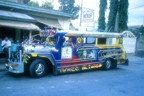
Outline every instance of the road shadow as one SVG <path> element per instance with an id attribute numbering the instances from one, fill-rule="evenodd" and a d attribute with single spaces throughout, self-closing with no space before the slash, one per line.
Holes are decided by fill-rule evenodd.
<path id="1" fill-rule="evenodd" d="M 108 72 L 110 73 L 113 72 L 117 73 L 118 71 L 118 73 L 121 72 L 129 72 L 127 69 L 119 67 L 116 67 L 118 68 L 108 70 L 100 69 L 87 70 L 83 71 L 73 72 L 62 73 L 55 76 L 59 76 L 72 75 L 79 75 L 86 74 L 95 73 L 100 74 Z"/>
<path id="2" fill-rule="evenodd" d="M 60 78 L 58 77 L 73 76 L 71 75 L 76 76 L 86 75 L 84 74 L 89 75 L 92 73 L 93 74 L 94 73 L 103 75 L 102 74 L 108 73 L 106 74 L 117 73 L 125 73 L 129 72 L 126 68 L 122 67 L 117 67 L 119 68 L 107 70 L 99 69 L 88 70 L 84 71 L 74 72 L 70 72 L 56 75 L 50 74 L 46 74 L 46 76 L 39 78 L 35 78 L 29 77 L 31 76 L 27 73 L 20 74 L 16 74 L 8 72 L 5 72 L 1 77 L 0 75 L 1 78 L 6 76 L 7 77 L 17 80 L 15 79 L 35 79 L 48 78 L 46 77 L 50 78 L 54 78 L 56 77 Z"/>

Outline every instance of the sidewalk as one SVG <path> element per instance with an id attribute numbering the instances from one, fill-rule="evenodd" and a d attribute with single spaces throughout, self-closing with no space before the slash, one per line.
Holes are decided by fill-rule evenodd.
<path id="1" fill-rule="evenodd" d="M 5 71 L 6 70 L 5 67 L 5 58 L 0 58 L 0 71 Z"/>

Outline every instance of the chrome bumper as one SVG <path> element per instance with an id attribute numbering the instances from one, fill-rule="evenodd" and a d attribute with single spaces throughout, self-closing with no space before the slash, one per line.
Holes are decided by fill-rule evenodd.
<path id="1" fill-rule="evenodd" d="M 5 64 L 6 70 L 12 73 L 24 73 L 24 64 L 19 62 L 8 62 L 8 64 Z"/>

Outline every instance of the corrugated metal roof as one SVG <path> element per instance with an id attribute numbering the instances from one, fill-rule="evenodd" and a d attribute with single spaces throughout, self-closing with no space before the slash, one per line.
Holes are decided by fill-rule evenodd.
<path id="1" fill-rule="evenodd" d="M 4 26 L 14 28 L 20 29 L 31 30 L 38 30 L 39 32 L 40 28 L 34 24 L 26 22 L 10 21 L 11 20 L 0 20 L 0 26 Z"/>
<path id="2" fill-rule="evenodd" d="M 0 18 L 5 18 L 3 17 L 8 18 L 22 19 L 28 20 L 35 21 L 35 19 L 27 15 L 22 13 L 12 12 L 8 11 L 0 10 Z"/>
<path id="3" fill-rule="evenodd" d="M 21 10 L 26 11 L 34 12 L 39 13 L 53 15 L 66 17 L 70 18 L 73 16 L 70 14 L 61 12 L 56 10 L 52 10 L 40 8 L 30 6 L 23 4 L 19 4 L 7 2 L 0 1 L 0 6 L 5 7 L 7 7 Z"/>

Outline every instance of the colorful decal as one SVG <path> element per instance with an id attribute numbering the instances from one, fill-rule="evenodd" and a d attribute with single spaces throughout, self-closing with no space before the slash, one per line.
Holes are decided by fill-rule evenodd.
<path id="1" fill-rule="evenodd" d="M 66 73 L 75 72 L 82 71 L 95 69 L 103 67 L 102 66 L 102 64 L 91 64 L 87 65 L 83 65 L 70 67 L 62 68 L 58 69 L 58 72 L 61 73 Z"/>
<path id="2" fill-rule="evenodd" d="M 81 43 L 82 42 L 82 38 L 78 37 L 77 39 L 77 43 Z"/>
<path id="3" fill-rule="evenodd" d="M 61 58 L 64 59 L 72 59 L 72 47 L 68 46 L 67 47 L 63 47 L 62 50 L 62 52 L 61 55 L 62 53 Z"/>
<path id="4" fill-rule="evenodd" d="M 82 66 L 82 70 L 86 70 L 95 69 L 102 67 L 102 64 L 93 64 L 89 65 L 84 65 Z"/>
<path id="5" fill-rule="evenodd" d="M 108 49 L 106 50 L 100 50 L 99 52 L 99 56 L 103 58 L 114 57 L 118 57 L 119 59 L 122 54 L 122 50 L 120 49 L 109 49 L 111 50 Z"/>
<path id="6" fill-rule="evenodd" d="M 96 59 L 96 50 L 94 49 L 82 49 L 84 50 L 79 50 L 78 53 L 81 60 L 87 60 Z"/>

